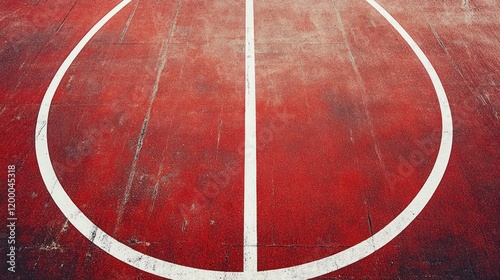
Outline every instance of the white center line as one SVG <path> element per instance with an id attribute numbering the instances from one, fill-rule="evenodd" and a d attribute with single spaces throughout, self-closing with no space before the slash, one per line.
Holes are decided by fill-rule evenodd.
<path id="1" fill-rule="evenodd" d="M 253 0 L 246 0 L 246 29 L 245 52 L 245 153 L 244 186 L 244 272 L 252 273 L 257 271 L 257 195 L 256 172 L 257 168 L 256 159 L 256 149 L 257 145 L 256 140 L 256 108 L 255 85 L 255 61 L 254 38 L 254 13 Z"/>

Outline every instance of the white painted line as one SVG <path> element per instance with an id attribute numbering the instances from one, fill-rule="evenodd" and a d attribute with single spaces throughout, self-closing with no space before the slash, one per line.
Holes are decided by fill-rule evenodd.
<path id="1" fill-rule="evenodd" d="M 445 172 L 451 153 L 453 129 L 450 107 L 444 89 L 436 72 L 428 59 L 415 42 L 393 17 L 375 1 L 367 0 L 395 29 L 405 40 L 420 60 L 432 81 L 440 104 L 442 123 L 441 143 L 435 164 L 423 187 L 409 205 L 390 223 L 371 237 L 352 247 L 331 256 L 305 264 L 275 270 L 257 271 L 257 224 L 256 213 L 257 209 L 256 182 L 255 65 L 254 44 L 253 1 L 246 1 L 246 66 L 245 155 L 244 246 L 244 272 L 227 272 L 198 269 L 170 263 L 141 253 L 118 241 L 100 229 L 82 213 L 67 194 L 58 180 L 50 160 L 47 139 L 47 130 L 49 111 L 53 97 L 64 75 L 79 53 L 103 25 L 131 1 L 123 0 L 94 26 L 77 45 L 63 63 L 57 72 L 47 90 L 41 104 L 36 126 L 35 139 L 36 156 L 42 178 L 53 200 L 76 229 L 97 246 L 116 258 L 139 269 L 158 276 L 175 279 L 306 279 L 326 274 L 351 264 L 371 254 L 389 242 L 406 228 L 424 208 L 437 188 Z"/>
<path id="2" fill-rule="evenodd" d="M 255 72 L 254 24 L 254 13 L 253 0 L 246 0 L 246 25 L 245 54 L 245 145 L 244 192 L 244 272 L 257 272 L 257 177 L 257 165 L 256 161 L 257 157 L 256 149 L 257 145 L 256 132 L 256 105 Z"/>

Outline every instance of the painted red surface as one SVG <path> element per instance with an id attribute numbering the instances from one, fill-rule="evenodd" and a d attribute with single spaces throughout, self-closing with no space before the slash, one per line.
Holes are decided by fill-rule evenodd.
<path id="1" fill-rule="evenodd" d="M 49 145 L 52 163 L 62 185 L 84 214 L 110 235 L 140 252 L 182 265 L 225 271 L 242 271 L 243 235 L 244 47 L 245 1 L 134 1 L 112 19 L 83 50 L 66 74 L 54 98 L 49 120 Z M 422 65 L 394 29 L 364 1 L 320 1 L 255 2 L 259 270 L 264 270 L 301 264 L 334 254 L 365 239 L 391 221 L 414 197 L 431 171 L 440 142 L 440 112 L 434 89 Z M 415 222 L 389 244 L 367 258 L 321 278 L 500 278 L 498 187 L 500 162 L 499 136 L 500 84 L 499 4 L 491 1 L 448 1 L 421 3 L 380 1 L 413 37 L 434 65 L 446 89 L 454 119 L 454 144 L 449 166 L 437 192 Z M 89 28 L 119 2 L 28 1 L 3 4 L 0 13 L 0 90 L 2 199 L 0 205 L 4 222 L 7 214 L 7 165 L 16 165 L 17 273 L 9 273 L 4 258 L 8 252 L 6 228 L 1 233 L 2 274 L 9 278 L 64 279 L 153 279 L 157 278 L 126 265 L 94 246 L 69 223 L 51 199 L 40 177 L 34 149 L 35 122 L 41 100 L 58 67 Z"/>

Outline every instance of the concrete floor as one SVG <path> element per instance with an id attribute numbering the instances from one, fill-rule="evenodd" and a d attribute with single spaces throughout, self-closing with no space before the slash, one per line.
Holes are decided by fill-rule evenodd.
<path id="1" fill-rule="evenodd" d="M 422 278 L 441 279 L 500 279 L 500 177 L 500 2 L 495 0 L 389 1 L 340 0 L 288 1 L 199 0 L 153 1 L 26 0 L 5 2 L 0 5 L 0 49 L 1 187 L 0 212 L 6 225 L 0 232 L 2 279 L 175 279 L 395 279 Z M 108 20 L 77 54 L 71 51 L 100 19 Z M 254 40 L 250 39 L 249 17 L 254 19 Z M 106 19 L 105 15 L 121 2 L 120 10 Z M 371 5 L 377 3 L 391 15 L 381 13 Z M 392 16 L 402 29 L 395 28 L 387 18 Z M 401 29 L 409 34 L 410 40 L 400 34 Z M 424 60 L 413 52 L 421 49 Z"/>

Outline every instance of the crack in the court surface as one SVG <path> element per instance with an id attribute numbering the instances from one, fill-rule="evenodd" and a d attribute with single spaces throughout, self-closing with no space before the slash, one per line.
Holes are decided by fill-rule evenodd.
<path id="1" fill-rule="evenodd" d="M 370 234 L 372 237 L 374 234 L 372 222 L 370 211 L 368 204 L 365 198 L 365 202 L 367 211 L 367 220 L 369 228 Z"/>
<path id="2" fill-rule="evenodd" d="M 160 53 L 161 54 L 158 63 L 159 67 L 158 67 L 156 79 L 153 88 L 148 106 L 148 110 L 144 119 L 140 135 L 138 140 L 135 154 L 133 160 L 128 180 L 123 198 L 118 210 L 118 215 L 114 231 L 115 237 L 119 228 L 124 211 L 127 203 L 130 197 L 130 193 L 135 175 L 136 168 L 142 147 L 144 139 L 147 133 L 147 130 L 151 113 L 152 106 L 156 97 L 158 91 L 162 73 L 165 67 L 167 61 L 168 47 L 173 36 L 176 26 L 176 24 L 180 8 L 180 4 L 181 0 L 178 0 L 175 9 L 175 13 L 170 29 L 169 33 L 167 37 L 162 43 L 162 47 Z"/>
<path id="3" fill-rule="evenodd" d="M 66 21 L 70 14 L 72 12 L 76 5 L 78 1 L 79 0 L 76 0 L 73 4 L 72 6 L 62 21 L 56 29 L 55 33 L 56 32 L 58 32 L 62 27 Z"/>

